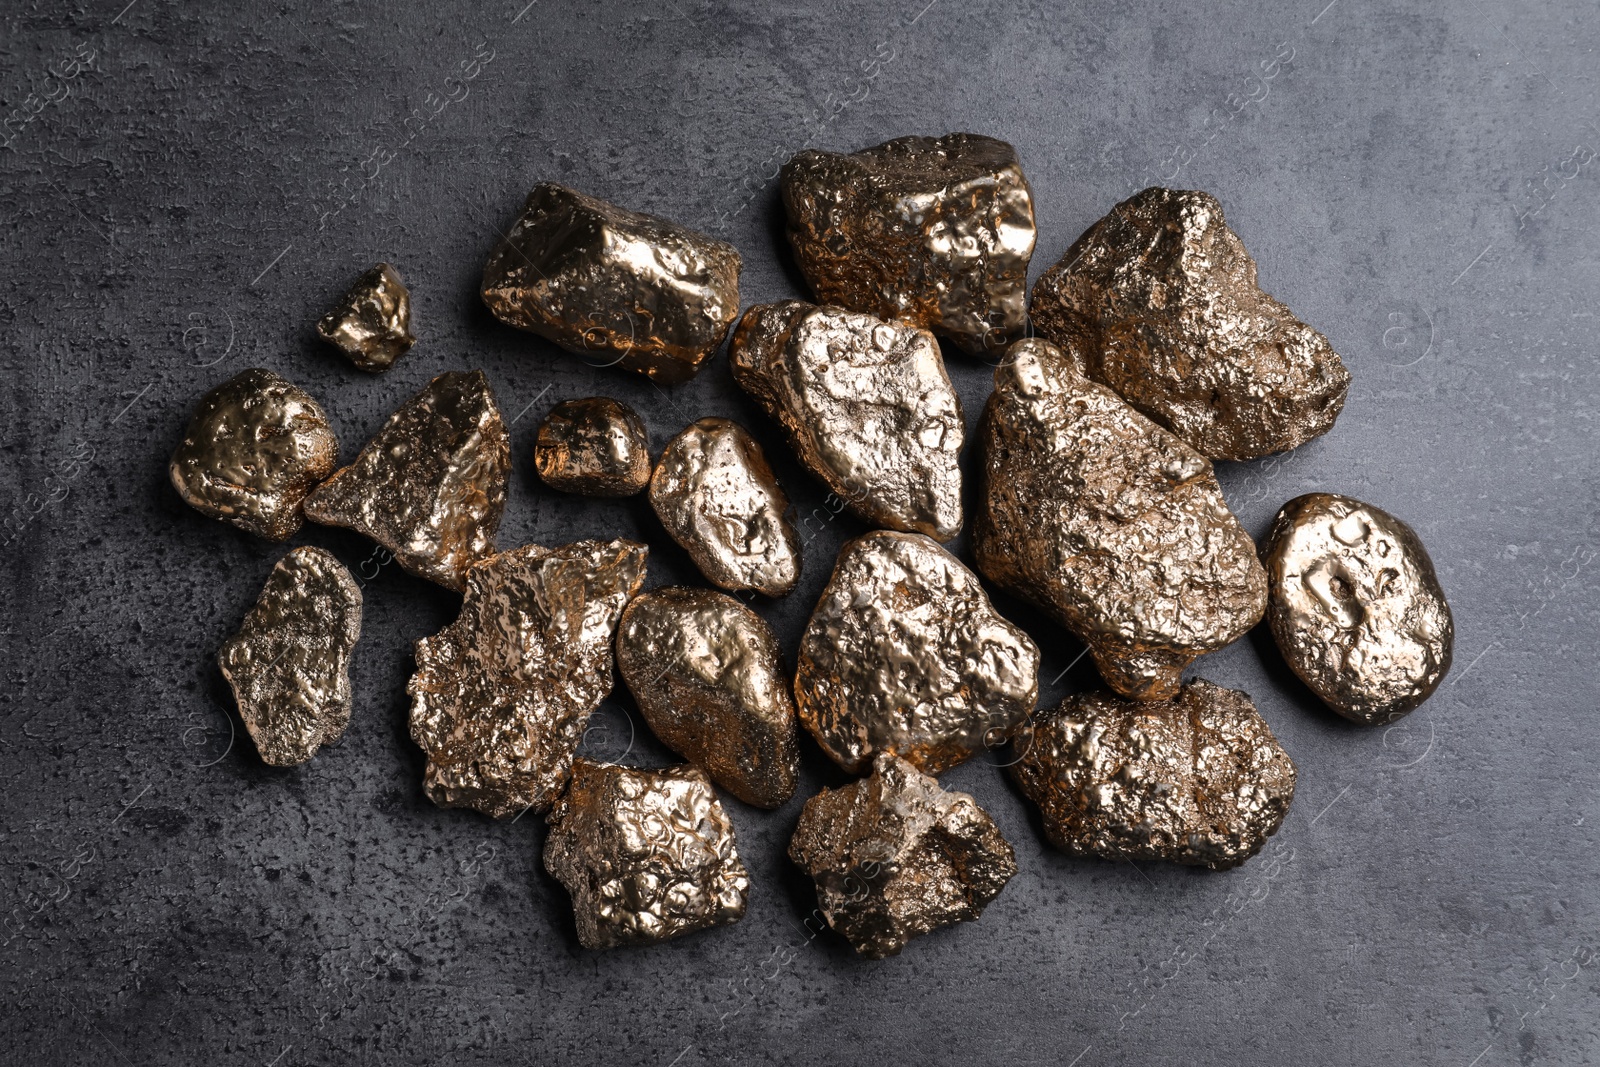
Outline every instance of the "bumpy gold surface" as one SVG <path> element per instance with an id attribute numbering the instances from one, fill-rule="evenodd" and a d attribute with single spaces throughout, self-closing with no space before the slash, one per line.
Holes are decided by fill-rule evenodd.
<path id="1" fill-rule="evenodd" d="M 815 880 L 820 909 L 832 928 L 847 938 L 863 957 L 880 958 L 898 954 L 911 939 L 952 923 L 976 920 L 1017 871 L 1013 850 L 989 815 L 966 793 L 941 790 L 936 780 L 896 756 L 884 752 L 873 761 L 871 776 L 835 790 L 824 790 L 807 801 L 789 846 L 789 857 Z"/>
<path id="2" fill-rule="evenodd" d="M 531 190 L 520 216 L 486 261 L 480 294 L 493 315 L 509 325 L 534 332 L 598 365 L 618 365 L 666 384 L 689 380 L 720 343 L 738 312 L 740 256 L 731 245 L 657 217 L 629 211 L 556 184 L 544 183 Z"/>
<path id="3" fill-rule="evenodd" d="M 647 433 L 642 419 L 628 406 L 607 396 L 565 401 L 554 407 L 538 427 L 534 457 L 537 473 L 548 486 L 565 492 L 604 497 L 622 497 L 639 493 L 649 482 L 651 470 Z"/>
<path id="4" fill-rule="evenodd" d="M 1088 373 L 1205 455 L 1219 459 L 1248 459 L 1293 448 L 1329 430 L 1342 408 L 1351 377 L 1325 336 L 1295 318 L 1288 308 L 1258 288 L 1255 263 L 1225 221 L 1220 204 L 1207 193 L 1150 188 L 1128 199 L 1088 230 L 1034 286 L 1031 317 L 1041 335 L 1062 345 L 1075 340 L 1088 357 Z"/>
<path id="5" fill-rule="evenodd" d="M 788 301 L 752 307 L 740 321 L 730 348 L 734 379 L 783 425 L 800 460 L 856 513 L 873 525 L 951 540 L 962 526 L 960 470 L 957 459 L 965 433 L 959 401 L 945 369 L 937 341 L 928 331 L 837 308 Z"/>
<path id="6" fill-rule="evenodd" d="M 411 736 L 428 756 L 424 787 L 429 797 L 442 807 L 470 807 L 496 817 L 546 811 L 563 789 L 588 717 L 613 687 L 613 631 L 625 604 L 644 582 L 647 548 L 639 543 L 622 540 L 577 542 L 551 550 L 531 544 L 494 555 L 468 569 L 461 613 L 455 622 L 432 637 L 416 642 L 416 670 L 406 688 L 412 699 Z"/>
<path id="7" fill-rule="evenodd" d="M 1167 699 L 1176 693 L 1183 669 L 1200 654 L 1225 646 L 1256 625 L 1266 606 L 1266 580 L 1252 541 L 1227 507 L 1209 461 L 1128 406 L 1112 391 L 1083 377 L 1081 360 L 1048 342 L 1030 338 L 1013 344 L 998 370 L 980 435 L 982 487 L 974 528 L 974 554 L 979 571 L 1001 586 L 1042 606 L 1086 643 L 1109 687 L 1134 699 Z"/>
<path id="8" fill-rule="evenodd" d="M 877 752 L 892 751 L 934 775 L 1009 737 L 1033 710 L 1037 697 L 1038 651 L 1030 637 L 994 611 L 976 576 L 950 553 L 925 536 L 880 530 L 845 543 L 802 639 L 794 688 L 800 717 L 822 748 L 846 770 L 861 774 Z"/>
<path id="9" fill-rule="evenodd" d="M 326 550 L 306 545 L 292 550 L 275 565 L 256 603 L 235 635 L 221 647 L 218 663 L 234 693 L 240 715 L 264 762 L 278 767 L 306 763 L 322 745 L 336 743 L 347 727 L 351 712 L 350 657 L 360 635 L 362 602 L 360 590 L 344 566 Z"/>
<path id="10" fill-rule="evenodd" d="M 1046 835 L 1055 846 L 1072 855 L 1133 860 L 1163 860 L 1220 870 L 1237 866 L 1255 854 L 1288 814 L 1296 779 L 1296 768 L 1246 694 L 1197 679 L 1185 685 L 1173 701 L 1130 702 L 1105 693 L 1081 693 L 1068 698 L 1053 712 L 1038 714 L 1012 742 L 1020 758 L 1009 769 L 1022 791 L 1041 808 Z"/>
<path id="11" fill-rule="evenodd" d="M 666 745 L 708 772 L 715 782 L 748 804 L 775 809 L 791 797 L 797 785 L 799 764 L 796 715 L 775 635 L 760 616 L 729 596 L 704 589 L 670 587 L 641 594 L 627 605 L 617 631 L 617 666 L 651 729 Z"/>
<path id="12" fill-rule="evenodd" d="M 302 523 L 302 503 L 308 493 L 337 467 L 338 444 L 323 410 L 310 395 L 269 370 L 255 368 L 244 371 L 210 391 L 201 399 L 169 464 L 170 479 L 184 501 L 208 517 L 218 518 L 265 538 L 281 541 L 295 533 Z"/>
<path id="13" fill-rule="evenodd" d="M 484 373 L 475 371 L 443 373 L 393 414 L 352 463 L 321 484 L 304 502 L 305 515 L 318 523 L 350 528 L 380 543 L 406 570 L 455 590 L 463 589 L 468 566 L 493 552 L 495 535 L 503 515 L 510 467 L 508 436 Z"/>
<path id="14" fill-rule="evenodd" d="M 799 153 L 782 168 L 782 193 L 789 221 L 788 235 L 800 267 L 820 302 L 914 323 L 949 338 L 967 352 L 998 351 L 1020 334 L 1027 321 L 1026 275 L 1036 239 L 1032 194 L 1012 145 L 992 138 L 957 132 L 940 138 L 906 136 L 847 156 L 814 150 Z"/>
<path id="15" fill-rule="evenodd" d="M 1450 667 L 1453 648 L 1453 618 L 1426 550 L 1410 526 L 1382 510 L 1349 497 L 1318 493 L 1295 498 L 1280 510 L 1262 548 L 1271 593 L 1267 616 L 1277 645 L 1292 669 L 1328 706 L 1346 718 L 1365 724 L 1387 724 L 1415 708 L 1434 692 Z"/>
<path id="16" fill-rule="evenodd" d="M 752 590 L 775 598 L 793 591 L 801 570 L 801 544 L 786 514 L 790 505 L 759 445 L 744 429 L 728 419 L 709 417 L 698 420 L 672 439 L 664 449 L 650 482 L 650 502 L 668 534 L 686 550 L 710 583 L 731 591 Z"/>
<path id="17" fill-rule="evenodd" d="M 549 833 L 544 850 L 544 866 L 571 894 L 579 939 L 584 948 L 599 949 L 656 943 L 702 929 L 738 921 L 746 910 L 749 878 L 736 850 L 733 827 L 703 771 L 687 766 L 656 771 L 577 760 L 570 785 L 548 818 Z"/>
<path id="18" fill-rule="evenodd" d="M 410 329 L 411 309 L 409 292 L 395 269 L 387 263 L 380 263 L 365 272 L 336 305 L 318 323 L 317 330 L 321 337 L 341 350 L 360 369 L 373 372 L 385 371 L 416 342 Z"/>

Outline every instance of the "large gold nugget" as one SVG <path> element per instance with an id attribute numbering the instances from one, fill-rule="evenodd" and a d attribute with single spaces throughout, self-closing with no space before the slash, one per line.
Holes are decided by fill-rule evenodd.
<path id="1" fill-rule="evenodd" d="M 1128 199 L 1090 228 L 1034 286 L 1031 316 L 1040 334 L 1061 345 L 1076 341 L 1088 356 L 1088 373 L 1205 455 L 1217 459 L 1243 460 L 1291 449 L 1330 430 L 1343 405 L 1351 377 L 1325 336 L 1298 320 L 1288 308 L 1258 288 L 1255 263 L 1225 221 L 1220 204 L 1207 193 L 1150 188 Z"/>
<path id="2" fill-rule="evenodd" d="M 820 909 L 831 927 L 848 939 L 861 955 L 873 959 L 899 954 L 910 939 L 951 924 L 975 920 L 1017 872 L 1014 852 L 989 815 L 966 793 L 941 790 L 936 780 L 896 756 L 884 752 L 873 761 L 871 776 L 834 790 L 825 790 L 807 801 L 789 846 L 789 857 L 815 880 Z"/>
<path id="3" fill-rule="evenodd" d="M 745 913 L 749 881 L 735 846 L 734 829 L 703 770 L 686 766 L 656 771 L 578 760 L 573 769 L 571 784 L 550 815 L 543 865 L 571 894 L 579 941 L 585 948 L 600 949 L 657 943 L 710 927 L 737 922 Z"/>
<path id="4" fill-rule="evenodd" d="M 669 535 L 685 549 L 709 581 L 729 591 L 755 591 L 771 597 L 784 596 L 795 588 L 801 570 L 801 545 L 787 514 L 790 505 L 758 443 L 743 428 L 726 418 L 703 417 L 673 438 L 665 447 L 651 479 L 649 496 L 652 506 Z"/>
<path id="5" fill-rule="evenodd" d="M 416 670 L 406 688 L 412 699 L 411 736 L 428 757 L 424 788 L 431 800 L 443 807 L 470 807 L 496 817 L 546 811 L 563 789 L 588 717 L 613 687 L 613 631 L 625 604 L 644 582 L 647 548 L 622 539 L 607 542 L 590 540 L 550 549 L 531 544 L 492 556 L 470 567 L 460 616 L 448 628 L 415 643 Z"/>
<path id="6" fill-rule="evenodd" d="M 551 410 L 538 427 L 535 450 L 535 467 L 542 481 L 560 491 L 602 497 L 627 497 L 642 491 L 650 480 L 651 468 L 647 435 L 642 419 L 628 406 L 607 396 L 564 401 Z"/>
<path id="7" fill-rule="evenodd" d="M 1106 693 L 1081 693 L 1067 698 L 1054 712 L 1037 714 L 1012 742 L 1019 757 L 1009 771 L 1025 795 L 1041 808 L 1046 837 L 1066 854 L 1122 860 L 1161 860 L 1222 870 L 1239 865 L 1259 851 L 1288 813 L 1296 781 L 1296 769 L 1247 695 L 1196 678 L 1171 701 L 1126 701 Z"/>
<path id="8" fill-rule="evenodd" d="M 504 512 L 510 465 L 508 436 L 484 373 L 475 371 L 444 373 L 396 411 L 351 464 L 334 474 L 305 500 L 305 514 L 315 522 L 350 528 L 385 546 L 406 570 L 455 590 L 463 590 L 468 566 L 493 552 L 495 535 Z"/>
<path id="9" fill-rule="evenodd" d="M 359 278 L 336 306 L 318 322 L 318 335 L 339 349 L 360 369 L 375 373 L 386 370 L 416 342 L 410 328 L 411 308 L 409 292 L 395 269 L 387 263 L 379 263 Z"/>
<path id="10" fill-rule="evenodd" d="M 945 541 L 957 536 L 962 524 L 959 454 L 965 435 L 960 404 L 944 366 L 936 339 L 925 330 L 838 308 L 787 301 L 752 307 L 739 323 L 729 352 L 735 378 L 786 430 L 799 459 L 857 514 L 875 526 L 920 533 Z"/>
<path id="11" fill-rule="evenodd" d="M 1429 556 L 1411 527 L 1386 512 L 1349 497 L 1319 493 L 1294 498 L 1279 512 L 1263 546 L 1270 591 L 1268 618 L 1275 641 L 1291 668 L 1329 707 L 1348 719 L 1365 724 L 1388 724 L 1416 707 L 1435 691 L 1451 665 L 1454 621 Z"/>
<path id="12" fill-rule="evenodd" d="M 601 365 L 620 365 L 666 385 L 689 380 L 721 342 L 739 309 L 738 280 L 742 260 L 732 245 L 654 216 L 628 211 L 556 184 L 543 183 L 531 190 L 520 216 L 483 267 L 481 293 L 486 306 L 502 322 L 540 335 Z"/>
<path id="13" fill-rule="evenodd" d="M 793 157 L 782 169 L 782 193 L 789 221 L 788 235 L 800 267 L 820 302 L 924 326 L 973 354 L 999 350 L 1021 333 L 1027 321 L 1026 276 L 1036 239 L 1032 194 L 1012 145 L 986 136 L 959 133 L 937 138 L 910 135 L 849 155 L 810 150 Z"/>
<path id="14" fill-rule="evenodd" d="M 278 767 L 306 763 L 320 747 L 342 738 L 351 714 L 350 657 L 361 633 L 362 593 L 344 566 L 326 550 L 304 545 L 291 551 L 275 565 L 256 603 L 237 632 L 219 651 L 218 664 L 234 692 L 240 715 L 264 762 Z"/>
<path id="15" fill-rule="evenodd" d="M 796 714 L 774 634 L 759 615 L 727 595 L 703 589 L 672 586 L 635 597 L 623 612 L 617 636 L 617 664 L 649 727 L 665 744 L 708 772 L 715 782 L 742 800 L 758 807 L 776 808 L 789 799 L 796 789 L 799 765 Z"/>
<path id="16" fill-rule="evenodd" d="M 879 531 L 846 542 L 801 641 L 794 688 L 800 717 L 822 748 L 846 770 L 861 774 L 877 752 L 893 752 L 933 775 L 958 764 L 981 749 L 1001 744 L 1027 719 L 1037 700 L 1038 651 L 1030 637 L 995 611 L 975 575 L 950 553 L 925 536 Z"/>
<path id="17" fill-rule="evenodd" d="M 1176 694 L 1184 668 L 1199 655 L 1230 643 L 1257 624 L 1266 606 L 1266 580 L 1251 539 L 1228 509 L 1209 461 L 1125 404 L 1113 391 L 1082 376 L 1082 362 L 1049 342 L 1029 338 L 1013 345 L 995 375 L 995 389 L 986 408 L 981 435 L 982 495 L 973 530 L 977 569 L 993 582 L 1043 607 L 1087 644 L 1106 683 L 1130 699 L 1164 700 Z"/>
<path id="18" fill-rule="evenodd" d="M 199 402 L 169 465 L 170 480 L 184 501 L 203 514 L 226 521 L 254 534 L 279 542 L 290 537 L 302 524 L 302 503 L 308 493 L 337 467 L 338 444 L 322 408 L 310 395 L 271 371 L 257 368 L 244 371 L 208 392 Z"/>

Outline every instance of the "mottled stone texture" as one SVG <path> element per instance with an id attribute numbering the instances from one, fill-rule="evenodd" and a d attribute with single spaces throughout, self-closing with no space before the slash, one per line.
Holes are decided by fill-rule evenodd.
<path id="1" fill-rule="evenodd" d="M 629 211 L 554 183 L 542 183 L 530 191 L 521 214 L 490 255 L 482 273 L 481 296 L 492 313 L 506 324 L 537 333 L 601 366 L 617 365 L 667 385 L 690 379 L 721 342 L 738 312 L 739 254 L 731 245 L 655 216 Z"/>
<path id="2" fill-rule="evenodd" d="M 461 613 L 453 624 L 416 644 L 417 669 L 406 688 L 412 699 L 410 735 L 428 756 L 424 787 L 430 799 L 443 807 L 470 807 L 499 818 L 548 809 L 563 789 L 588 717 L 613 686 L 613 631 L 624 606 L 644 581 L 647 548 L 630 540 L 576 542 L 553 550 L 531 544 L 484 559 L 468 570 Z"/>
<path id="3" fill-rule="evenodd" d="M 535 467 L 543 483 L 563 492 L 604 497 L 631 496 L 643 490 L 649 482 L 651 470 L 647 431 L 641 418 L 627 405 L 608 397 L 592 397 L 558 403 L 539 425 L 534 453 Z"/>
<path id="4" fill-rule="evenodd" d="M 483 371 L 443 373 L 394 413 L 351 464 L 337 472 L 306 499 L 305 514 L 316 522 L 355 529 L 386 547 L 406 570 L 455 590 L 463 590 L 467 568 L 494 551 L 495 535 L 503 515 L 510 467 L 509 438 Z"/>
<path id="5" fill-rule="evenodd" d="M 365 272 L 335 306 L 318 322 L 318 335 L 339 349 L 360 369 L 373 372 L 385 371 L 416 342 L 410 328 L 411 308 L 409 291 L 394 268 L 386 263 L 380 263 Z"/>
<path id="6" fill-rule="evenodd" d="M 892 752 L 934 774 L 967 760 L 974 752 L 1003 743 L 1033 710 L 1037 696 L 1038 650 L 1029 636 L 995 612 L 975 575 L 942 547 L 924 536 L 883 531 L 862 536 L 844 545 L 801 641 L 795 688 L 800 717 L 824 751 L 846 769 L 860 774 L 878 752 Z"/>
<path id="7" fill-rule="evenodd" d="M 789 846 L 789 857 L 814 879 L 820 908 L 832 928 L 847 938 L 861 955 L 874 959 L 898 954 L 911 939 L 956 922 L 975 921 L 1017 872 L 1013 850 L 989 815 L 966 793 L 942 790 L 935 779 L 887 752 L 873 760 L 871 776 L 834 790 L 825 789 L 806 803 Z"/>
<path id="8" fill-rule="evenodd" d="M 735 378 L 785 429 L 799 459 L 857 514 L 873 525 L 951 540 L 962 526 L 961 481 L 958 457 L 964 438 L 962 411 L 935 339 L 928 331 L 841 309 L 786 301 L 749 308 L 736 330 L 729 352 Z"/>
<path id="9" fill-rule="evenodd" d="M 665 744 L 708 772 L 716 783 L 746 802 L 766 809 L 780 806 L 796 791 L 799 767 L 796 714 L 776 637 L 760 616 L 729 596 L 709 590 L 675 587 L 651 591 L 634 598 L 623 613 L 617 636 L 617 664 L 649 727 Z"/>
<path id="10" fill-rule="evenodd" d="M 1184 668 L 1199 655 L 1226 645 L 1254 627 L 1266 607 L 1266 580 L 1251 539 L 1227 508 L 1210 462 L 1082 373 L 1082 359 L 1047 342 L 1029 338 L 1012 346 L 998 370 L 980 433 L 981 490 L 974 523 L 973 550 L 978 568 L 989 580 L 1041 606 L 1087 644 L 1107 685 L 1126 697 L 1163 700 L 1176 694 Z"/>
<path id="11" fill-rule="evenodd" d="M 321 406 L 308 394 L 268 369 L 254 368 L 242 372 L 208 392 L 197 405 L 184 434 L 169 463 L 169 478 L 183 500 L 202 514 L 228 522 L 258 536 L 281 542 L 294 534 L 302 524 L 302 504 L 307 494 L 337 466 L 339 446 Z"/>
<path id="12" fill-rule="evenodd" d="M 362 596 L 350 573 L 328 551 L 304 545 L 291 551 L 275 565 L 256 603 L 237 632 L 220 650 L 217 661 L 235 696 L 241 718 L 265 763 L 289 767 L 309 760 L 321 746 L 336 742 L 344 733 L 351 715 L 350 657 L 361 633 Z"/>
<path id="13" fill-rule="evenodd" d="M 579 939 L 584 948 L 599 949 L 655 943 L 714 926 L 737 922 L 745 913 L 749 881 L 735 847 L 734 830 L 704 772 L 688 766 L 655 771 L 577 760 L 570 785 L 550 815 L 543 857 L 546 870 L 570 892 Z"/>
<path id="14" fill-rule="evenodd" d="M 1293 670 L 1328 706 L 1346 718 L 1365 724 L 1389 723 L 1417 707 L 1435 691 L 1451 665 L 1454 621 L 1426 550 L 1410 526 L 1382 510 L 1349 497 L 1319 493 L 1294 498 L 1279 511 L 1262 547 L 1271 592 L 1267 615 L 1276 644 Z"/>
<path id="15" fill-rule="evenodd" d="M 1087 372 L 1209 458 L 1242 460 L 1290 449 L 1328 431 L 1342 408 L 1351 377 L 1326 338 L 1257 286 L 1256 265 L 1225 221 L 1220 203 L 1206 193 L 1152 187 L 1128 199 L 1089 229 L 1035 285 L 1031 313 L 1039 334 L 1064 346 L 1075 343 L 1087 357 Z"/>
<path id="16" fill-rule="evenodd" d="M 1046 836 L 1055 846 L 1072 855 L 1131 860 L 1162 860 L 1220 870 L 1237 866 L 1257 853 L 1286 817 L 1294 793 L 1296 769 L 1247 695 L 1196 679 L 1170 701 L 1127 701 L 1105 693 L 1083 693 L 1068 698 L 1053 712 L 1037 714 L 1012 743 L 1018 756 L 1009 771 L 1023 793 L 1041 808 Z"/>
<path id="17" fill-rule="evenodd" d="M 974 354 L 1000 350 L 1021 332 L 1027 321 L 1026 275 L 1036 240 L 1032 194 L 1012 145 L 989 137 L 958 133 L 936 138 L 910 135 L 848 155 L 808 150 L 789 160 L 782 170 L 782 194 L 788 217 L 788 234 L 797 261 L 819 302 L 922 325 Z"/>

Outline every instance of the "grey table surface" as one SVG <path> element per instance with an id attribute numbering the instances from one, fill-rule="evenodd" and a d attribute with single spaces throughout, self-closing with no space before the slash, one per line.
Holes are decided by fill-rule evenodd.
<path id="1" fill-rule="evenodd" d="M 1596 446 L 1600 191 L 1600 13 L 1591 0 L 1531 4 L 1411 0 L 1179 3 L 810 0 L 769 10 L 703 1 L 217 5 L 9 2 L 0 16 L 0 249 L 3 615 L 0 1061 L 19 1063 L 580 1063 L 1437 1064 L 1457 1067 L 1600 1062 L 1600 801 L 1595 774 L 1600 486 Z M 1152 183 L 1211 190 L 1260 264 L 1263 285 L 1329 336 L 1355 376 L 1335 431 L 1290 455 L 1220 468 L 1229 501 L 1258 537 L 1281 502 L 1311 489 L 1352 493 L 1408 519 L 1431 549 L 1458 621 L 1456 668 L 1430 703 L 1387 731 L 1351 727 L 1317 706 L 1258 633 L 1198 663 L 1199 674 L 1252 693 L 1301 771 L 1296 805 L 1265 856 L 1229 874 L 1070 860 L 1045 846 L 1034 815 L 987 754 L 945 776 L 991 811 L 1017 849 L 1021 872 L 983 916 L 875 963 L 802 926 L 815 898 L 783 852 L 804 796 L 839 778 L 808 739 L 800 796 L 773 814 L 727 801 L 754 884 L 743 922 L 652 949 L 593 954 L 577 946 L 565 892 L 542 871 L 538 819 L 501 823 L 428 803 L 405 719 L 411 643 L 452 619 L 456 597 L 377 562 L 360 537 L 310 526 L 293 541 L 328 546 L 363 577 L 367 605 L 345 740 L 297 771 L 265 768 L 242 732 L 213 661 L 282 551 L 185 508 L 166 481 L 165 462 L 197 397 L 245 366 L 273 367 L 322 399 L 349 458 L 394 407 L 444 369 L 484 368 L 512 425 L 515 471 L 501 545 L 629 534 L 653 544 L 650 584 L 695 580 L 641 501 L 590 501 L 547 492 L 530 473 L 533 427 L 557 399 L 609 393 L 642 412 L 656 448 L 693 417 L 724 413 L 756 430 L 796 503 L 807 538 L 805 576 L 793 596 L 761 607 L 790 654 L 852 519 L 837 517 L 717 357 L 694 382 L 666 391 L 497 325 L 475 297 L 481 261 L 533 182 L 550 179 L 726 237 L 744 252 L 744 303 L 804 295 L 783 241 L 775 168 L 803 146 L 855 150 L 895 135 L 980 131 L 1015 143 L 1037 196 L 1037 275 L 1121 197 Z M 413 289 L 420 344 L 387 375 L 367 377 L 315 341 L 312 324 L 357 272 L 380 258 L 397 263 Z M 1013 600 L 996 601 L 1042 645 L 1044 702 L 1096 684 L 1078 643 Z M 584 747 L 598 756 L 665 764 L 622 690 L 598 713 Z M 990 390 L 990 367 L 949 353 L 970 421 Z"/>

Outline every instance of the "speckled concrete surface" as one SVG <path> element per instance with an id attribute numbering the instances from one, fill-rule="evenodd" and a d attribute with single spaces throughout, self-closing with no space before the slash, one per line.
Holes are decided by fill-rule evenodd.
<path id="1" fill-rule="evenodd" d="M 1600 1061 L 1600 795 L 1595 777 L 1600 478 L 1596 471 L 1600 26 L 1592 0 L 1538 4 L 1357 0 L 1284 4 L 817 0 L 770 11 L 714 2 L 217 5 L 10 2 L 0 14 L 0 352 L 0 542 L 4 542 L 0 1060 L 24 1064 L 623 1063 L 1390 1064 L 1574 1064 Z M 1251 692 L 1301 769 L 1297 805 L 1265 856 L 1229 874 L 1073 861 L 1047 850 L 1033 814 L 986 757 L 946 775 L 989 808 L 1016 847 L 1021 872 L 982 917 L 873 964 L 805 925 L 814 897 L 782 851 L 804 798 L 837 776 L 808 740 L 800 795 L 774 814 L 727 800 L 754 883 L 745 921 L 652 950 L 595 954 L 578 948 L 563 890 L 542 872 L 537 819 L 501 824 L 428 804 L 404 718 L 411 643 L 452 618 L 455 597 L 378 561 L 360 538 L 310 526 L 294 540 L 334 550 L 366 583 L 354 716 L 345 740 L 297 771 L 265 768 L 242 734 L 212 660 L 282 551 L 185 508 L 165 480 L 164 463 L 196 398 L 244 366 L 272 367 L 320 397 L 349 457 L 397 404 L 442 370 L 483 367 L 512 423 L 515 470 L 502 545 L 622 534 L 652 543 L 651 584 L 695 578 L 642 501 L 578 501 L 540 487 L 530 461 L 536 421 L 559 399 L 607 392 L 638 408 L 657 448 L 694 417 L 726 414 L 756 432 L 799 510 L 808 556 L 799 591 L 761 607 L 790 655 L 840 541 L 856 533 L 731 381 L 725 356 L 673 391 L 575 360 L 494 323 L 474 295 L 481 262 L 533 183 L 548 178 L 727 237 L 745 254 L 744 303 L 802 295 L 780 237 L 774 171 L 792 151 L 967 129 L 1015 142 L 1036 193 L 1041 232 L 1035 276 L 1117 200 L 1146 183 L 1209 189 L 1260 263 L 1263 285 L 1331 338 L 1355 377 L 1336 431 L 1288 457 L 1219 466 L 1228 497 L 1258 537 L 1281 502 L 1310 489 L 1355 494 L 1411 522 L 1431 549 L 1459 625 L 1455 671 L 1431 703 L 1391 730 L 1360 730 L 1315 705 L 1259 633 L 1200 662 L 1196 674 Z M 314 339 L 313 323 L 361 270 L 383 258 L 413 287 L 418 345 L 386 376 L 367 377 Z M 996 598 L 1045 653 L 1044 700 L 1094 682 L 1079 645 L 1012 600 Z M 585 740 L 590 753 L 655 764 L 667 758 L 620 695 Z M 988 367 L 950 353 L 969 420 L 989 391 Z"/>

